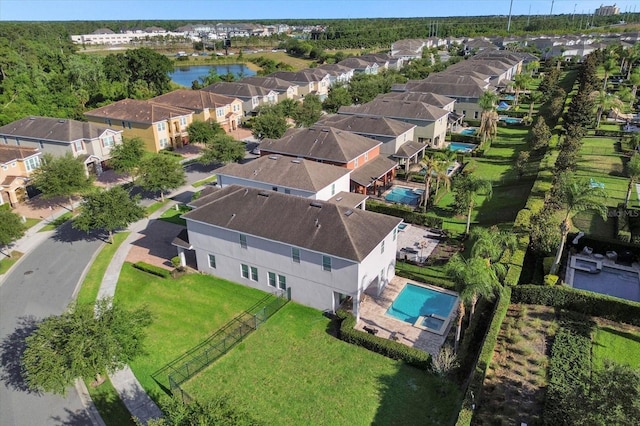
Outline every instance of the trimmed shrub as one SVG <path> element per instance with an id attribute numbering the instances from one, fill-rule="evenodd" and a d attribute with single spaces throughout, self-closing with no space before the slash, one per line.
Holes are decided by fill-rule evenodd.
<path id="1" fill-rule="evenodd" d="M 640 326 L 640 303 L 617 298 L 562 286 L 519 285 L 513 288 L 512 295 L 512 303 L 536 304 L 571 310 L 582 314 L 600 317 L 614 321 Z"/>
<path id="2" fill-rule="evenodd" d="M 504 284 L 508 286 L 515 286 L 518 284 L 523 267 L 521 266 L 511 264 L 508 268 L 507 272 L 504 279 Z"/>
<path id="3" fill-rule="evenodd" d="M 468 387 L 456 422 L 456 426 L 465 426 L 470 425 L 473 414 L 473 405 L 480 401 L 485 377 L 492 358 L 500 330 L 509 306 L 511 302 L 511 288 L 506 287 L 500 294 L 495 308 L 494 315 L 484 339 L 471 381 Z M 471 396 L 475 394 L 475 399 Z"/>
<path id="4" fill-rule="evenodd" d="M 550 273 L 552 267 L 555 260 L 555 257 L 551 256 L 547 256 L 549 257 L 544 257 L 543 262 L 543 270 L 545 275 Z"/>
<path id="5" fill-rule="evenodd" d="M 515 231 L 519 231 L 521 232 L 529 230 L 530 225 L 530 221 L 532 213 L 530 209 L 524 208 L 519 211 L 514 222 L 513 226 Z"/>
<path id="6" fill-rule="evenodd" d="M 544 277 L 544 285 L 549 286 L 553 286 L 557 284 L 559 279 L 558 275 L 548 274 L 548 271 L 546 271 L 546 275 Z M 546 257 L 545 260 L 547 259 Z"/>
<path id="7" fill-rule="evenodd" d="M 413 211 L 413 209 L 409 207 L 401 205 L 389 205 L 379 202 L 371 201 L 367 203 L 367 210 L 402 218 L 407 223 L 415 224 L 435 228 L 442 228 L 443 220 L 437 217 Z"/>
<path id="8" fill-rule="evenodd" d="M 169 271 L 163 268 L 140 261 L 133 264 L 133 267 L 139 270 L 158 276 L 162 278 L 168 278 L 171 276 Z"/>
<path id="9" fill-rule="evenodd" d="M 336 313 L 338 318 L 342 321 L 339 330 L 339 338 L 344 341 L 360 346 L 372 351 L 393 359 L 401 360 L 410 365 L 423 370 L 430 370 L 431 366 L 431 357 L 427 352 L 412 348 L 397 342 L 379 337 L 359 330 L 355 330 L 356 320 L 352 314 L 344 310 L 340 310 Z"/>
<path id="10" fill-rule="evenodd" d="M 618 230 L 617 235 L 617 239 L 622 242 L 625 243 L 630 243 L 631 241 L 631 232 L 628 231 Z"/>

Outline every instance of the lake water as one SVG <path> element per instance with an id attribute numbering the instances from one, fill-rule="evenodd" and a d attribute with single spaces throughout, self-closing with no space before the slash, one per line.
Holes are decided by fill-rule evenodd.
<path id="1" fill-rule="evenodd" d="M 226 65 L 203 65 L 195 66 L 175 67 L 174 71 L 168 74 L 172 81 L 184 87 L 191 88 L 193 81 L 207 76 L 212 68 L 215 69 L 218 75 L 224 75 L 230 73 L 237 77 L 236 78 L 252 76 L 256 74 L 256 72 L 250 69 L 243 64 L 228 64 Z"/>

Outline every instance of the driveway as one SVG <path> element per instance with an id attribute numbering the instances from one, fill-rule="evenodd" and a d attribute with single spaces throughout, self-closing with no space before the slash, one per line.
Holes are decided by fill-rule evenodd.
<path id="1" fill-rule="evenodd" d="M 38 394 L 29 391 L 20 372 L 19 363 L 24 346 L 24 340 L 34 328 L 35 323 L 45 317 L 62 313 L 72 300 L 74 292 L 83 272 L 102 243 L 100 239 L 92 238 L 87 239 L 87 234 L 71 229 L 70 224 L 66 224 L 53 236 L 25 256 L 5 279 L 0 289 L 0 389 L 0 425 L 7 426 L 17 425 L 22 426 L 61 425 L 86 425 L 91 423 L 75 389 L 70 387 L 65 398 L 49 394 Z"/>

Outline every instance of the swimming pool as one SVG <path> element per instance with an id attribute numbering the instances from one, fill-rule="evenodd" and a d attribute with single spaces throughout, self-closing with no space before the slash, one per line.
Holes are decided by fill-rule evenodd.
<path id="1" fill-rule="evenodd" d="M 603 265 L 601 260 L 586 259 L 574 256 L 567 271 L 567 281 L 574 288 L 598 293 L 633 301 L 640 302 L 640 276 L 637 270 L 619 265 Z M 571 270 L 572 276 L 568 275 Z"/>
<path id="2" fill-rule="evenodd" d="M 394 186 L 391 190 L 391 192 L 385 196 L 385 200 L 389 202 L 401 203 L 414 206 L 418 205 L 421 197 L 425 190 L 419 189 L 415 189 L 404 187 L 398 186 Z"/>
<path id="3" fill-rule="evenodd" d="M 461 152 L 471 152 L 478 146 L 475 144 L 463 143 L 457 142 L 451 142 L 448 147 L 449 151 Z"/>
<path id="4" fill-rule="evenodd" d="M 469 136 L 473 136 L 476 134 L 477 130 L 476 128 L 466 128 L 462 130 L 461 130 L 460 134 Z"/>
<path id="5" fill-rule="evenodd" d="M 523 119 L 521 118 L 507 117 L 501 117 L 499 120 L 504 122 L 508 124 L 521 124 L 523 121 Z"/>
<path id="6" fill-rule="evenodd" d="M 449 317 L 456 304 L 457 296 L 430 288 L 407 283 L 387 311 L 386 314 L 392 317 L 411 324 L 419 328 L 436 332 L 443 332 L 449 322 Z"/>

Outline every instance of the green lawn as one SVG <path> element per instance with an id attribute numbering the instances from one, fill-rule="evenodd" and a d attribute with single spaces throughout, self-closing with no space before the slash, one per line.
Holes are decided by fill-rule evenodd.
<path id="1" fill-rule="evenodd" d="M 196 274 L 188 274 L 178 279 L 161 279 L 134 269 L 130 263 L 125 263 L 123 267 L 117 287 L 115 301 L 127 308 L 134 308 L 147 305 L 152 313 L 154 320 L 148 331 L 145 343 L 146 354 L 132 362 L 130 366 L 143 386 L 152 397 L 157 398 L 162 392 L 159 386 L 152 380 L 151 374 L 202 341 L 231 319 L 250 307 L 264 296 L 263 292 L 204 275 Z"/>
<path id="2" fill-rule="evenodd" d="M 28 229 L 32 227 L 41 222 L 41 219 L 31 218 L 24 218 L 26 219 L 24 225 L 26 229 Z"/>
<path id="3" fill-rule="evenodd" d="M 12 251 L 11 258 L 7 257 L 4 253 L 6 252 L 0 252 L 0 275 L 6 273 L 10 267 L 18 261 L 23 254 L 23 253 L 16 251 Z"/>
<path id="4" fill-rule="evenodd" d="M 91 398 L 102 418 L 107 426 L 135 426 L 136 424 L 132 419 L 131 415 L 108 378 L 103 383 L 96 387 L 91 387 L 91 380 L 85 380 L 85 384 L 90 394 Z"/>
<path id="5" fill-rule="evenodd" d="M 113 235 L 114 244 L 104 244 L 91 266 L 84 280 L 81 288 L 76 299 L 78 303 L 95 303 L 103 277 L 105 272 L 115 253 L 124 240 L 126 239 L 130 232 L 120 232 Z"/>
<path id="6" fill-rule="evenodd" d="M 180 216 L 189 210 L 182 209 L 176 210 L 175 208 L 171 208 L 162 213 L 159 219 L 165 221 L 183 226 L 186 226 L 186 220 L 182 219 Z"/>
<path id="7" fill-rule="evenodd" d="M 73 217 L 73 213 L 71 212 L 66 212 L 57 218 L 49 222 L 45 226 L 41 228 L 38 232 L 43 232 L 55 230 L 55 229 L 69 220 Z"/>
<path id="8" fill-rule="evenodd" d="M 635 368 L 640 367 L 640 333 L 634 332 L 623 331 L 617 328 L 602 327 L 598 327 L 593 338 L 592 353 L 592 361 L 595 368 L 602 368 L 605 358 L 622 364 L 628 364 Z"/>
<path id="9" fill-rule="evenodd" d="M 170 201 L 166 198 L 164 202 L 159 201 L 155 202 L 147 207 L 146 210 L 146 215 L 150 215 L 161 208 L 162 207 L 166 205 L 166 204 Z"/>
<path id="10" fill-rule="evenodd" d="M 217 175 L 213 175 L 209 177 L 195 182 L 191 185 L 195 188 L 205 185 L 209 183 L 216 182 L 217 180 Z"/>
<path id="11" fill-rule="evenodd" d="M 330 322 L 318 311 L 291 302 L 224 357 L 183 386 L 192 396 L 203 400 L 216 394 L 227 394 L 232 405 L 248 411 L 267 424 L 292 425 L 296 424 L 331 425 L 410 424 L 439 425 L 448 423 L 458 408 L 456 404 L 460 395 L 455 385 L 393 360 L 336 339 L 326 332 Z"/>

